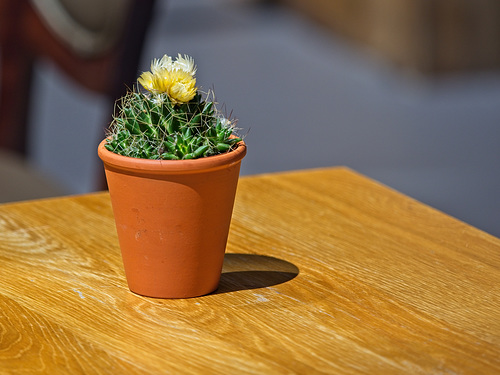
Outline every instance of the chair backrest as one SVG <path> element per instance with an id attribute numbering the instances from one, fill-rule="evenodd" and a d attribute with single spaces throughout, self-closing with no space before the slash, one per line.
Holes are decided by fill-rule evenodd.
<path id="1" fill-rule="evenodd" d="M 147 30 L 152 16 L 155 0 L 1 0 L 0 5 L 0 54 L 1 58 L 0 95 L 0 148 L 8 149 L 22 154 L 26 153 L 27 125 L 27 114 L 29 110 L 30 98 L 31 74 L 33 63 L 38 57 L 44 57 L 49 59 L 81 86 L 107 96 L 112 103 L 124 93 L 126 86 L 131 86 L 136 79 L 139 60 Z"/>
<path id="2" fill-rule="evenodd" d="M 58 39 L 77 54 L 84 58 L 91 58 L 102 54 L 117 43 L 124 29 L 128 11 L 131 5 L 131 0 L 84 0 L 30 0 L 33 7 L 47 27 Z"/>

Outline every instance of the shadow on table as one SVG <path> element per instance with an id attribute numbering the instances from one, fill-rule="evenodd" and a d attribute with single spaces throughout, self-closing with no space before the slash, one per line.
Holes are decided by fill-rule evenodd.
<path id="1" fill-rule="evenodd" d="M 219 294 L 243 290 L 263 288 L 283 283 L 291 280 L 299 274 L 299 269 L 292 263 L 276 258 L 268 256 L 251 254 L 240 254 L 230 253 L 225 255 L 222 273 L 218 289 L 211 294 Z"/>

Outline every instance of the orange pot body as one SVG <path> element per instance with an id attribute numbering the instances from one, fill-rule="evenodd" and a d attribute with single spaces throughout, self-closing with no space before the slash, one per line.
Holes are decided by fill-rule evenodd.
<path id="1" fill-rule="evenodd" d="M 145 296 L 161 298 L 187 298 L 208 294 L 216 289 L 220 278 L 235 196 L 241 162 L 246 153 L 246 146 L 242 140 L 232 152 L 209 157 L 191 160 L 149 160 L 126 157 L 108 151 L 104 146 L 105 140 L 98 146 L 98 154 L 104 164 L 128 286 L 132 292 Z"/>

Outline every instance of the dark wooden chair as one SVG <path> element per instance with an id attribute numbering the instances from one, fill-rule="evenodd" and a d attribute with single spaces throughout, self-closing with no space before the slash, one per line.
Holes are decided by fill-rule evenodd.
<path id="1" fill-rule="evenodd" d="M 0 0 L 0 41 L 1 69 L 0 84 L 0 148 L 26 156 L 28 126 L 27 121 L 30 104 L 30 91 L 32 71 L 35 61 L 41 57 L 51 60 L 63 71 L 81 86 L 108 97 L 113 106 L 116 99 L 122 96 L 127 86 L 131 87 L 137 77 L 137 70 L 143 44 L 152 15 L 155 0 L 96 0 L 92 1 L 70 0 Z"/>

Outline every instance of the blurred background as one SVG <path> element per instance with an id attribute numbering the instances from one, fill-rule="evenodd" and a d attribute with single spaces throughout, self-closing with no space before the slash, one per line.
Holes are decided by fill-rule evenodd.
<path id="1" fill-rule="evenodd" d="M 107 0 L 0 0 L 0 27 L 2 63 L 0 121 L 0 201 L 4 202 L 67 194 L 79 194 L 103 189 L 102 168 L 95 151 L 113 112 L 113 104 L 126 83 L 131 84 L 139 71 L 149 70 L 150 59 L 179 53 L 193 56 L 198 66 L 198 83 L 204 90 L 215 89 L 218 101 L 237 118 L 250 150 L 242 165 L 241 175 L 342 165 L 347 166 L 494 235 L 500 236 L 500 147 L 500 3 L 496 0 L 283 0 L 269 1 L 247 0 Z"/>

